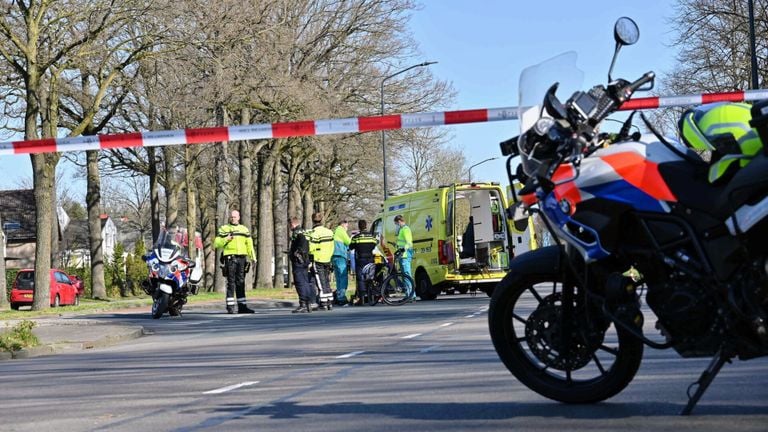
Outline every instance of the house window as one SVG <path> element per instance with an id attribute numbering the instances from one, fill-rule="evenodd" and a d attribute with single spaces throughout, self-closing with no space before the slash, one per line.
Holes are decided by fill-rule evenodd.
<path id="1" fill-rule="evenodd" d="M 13 230 L 17 230 L 21 228 L 21 224 L 17 221 L 16 221 L 11 220 L 4 223 L 3 224 L 3 229 L 6 233 Z"/>

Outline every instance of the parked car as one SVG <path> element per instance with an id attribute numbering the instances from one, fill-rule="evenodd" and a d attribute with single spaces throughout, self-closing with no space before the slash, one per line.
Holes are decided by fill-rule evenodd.
<path id="1" fill-rule="evenodd" d="M 58 269 L 50 269 L 50 302 L 51 307 L 56 307 L 66 305 L 78 305 L 80 300 L 80 295 L 77 288 L 70 279 L 69 275 Z M 19 271 L 13 283 L 10 295 L 10 304 L 12 309 L 17 310 L 22 306 L 31 306 L 33 302 L 33 294 L 35 273 L 33 269 L 24 269 Z"/>
<path id="2" fill-rule="evenodd" d="M 81 297 L 83 296 L 84 292 L 84 282 L 79 275 L 69 275 L 69 278 L 72 283 L 75 287 L 77 291 L 77 295 Z"/>

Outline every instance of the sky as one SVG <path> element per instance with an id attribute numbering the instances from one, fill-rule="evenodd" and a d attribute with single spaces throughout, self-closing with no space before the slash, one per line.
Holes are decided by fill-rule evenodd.
<path id="1" fill-rule="evenodd" d="M 527 66 L 533 65 L 566 51 L 576 51 L 579 57 L 578 65 L 585 73 L 585 85 L 605 84 L 614 47 L 613 28 L 615 20 L 623 15 L 633 18 L 640 28 L 640 39 L 636 45 L 623 48 L 613 74 L 631 80 L 652 69 L 658 74 L 671 70 L 676 52 L 670 46 L 676 28 L 669 23 L 674 0 L 654 0 L 643 2 L 618 2 L 614 0 L 567 1 L 479 0 L 421 0 L 422 8 L 412 14 L 410 29 L 423 57 L 413 62 L 438 61 L 429 67 L 435 78 L 450 82 L 457 93 L 456 102 L 446 110 L 510 107 L 517 105 L 517 83 L 520 72 Z M 468 166 L 492 157 L 500 157 L 472 169 L 472 179 L 506 183 L 505 162 L 500 156 L 498 143 L 517 134 L 517 121 L 448 126 L 453 136 L 452 143 L 464 151 Z M 17 188 L 24 179 L 32 179 L 29 155 L 0 156 L 0 190 Z M 71 179 L 72 168 L 62 161 L 58 168 L 67 170 L 65 181 L 83 181 Z"/>
<path id="2" fill-rule="evenodd" d="M 620 2 L 613 0 L 568 1 L 476 0 L 424 0 L 422 9 L 413 15 L 411 26 L 414 38 L 419 44 L 425 60 L 439 62 L 429 67 L 435 77 L 451 82 L 457 93 L 456 103 L 448 110 L 508 107 L 517 105 L 519 74 L 524 69 L 567 51 L 575 51 L 578 55 L 578 66 L 585 73 L 584 88 L 607 83 L 607 74 L 614 49 L 613 26 L 618 17 L 627 16 L 635 20 L 641 30 L 638 44 L 622 48 L 612 76 L 633 80 L 651 69 L 659 75 L 671 69 L 675 59 L 675 50 L 670 47 L 675 29 L 669 22 L 675 2 L 671 0 L 655 0 L 640 2 Z M 515 121 L 448 126 L 454 135 L 453 143 L 464 151 L 468 166 L 500 155 L 498 143 L 517 135 L 519 125 Z M 506 185 L 505 158 L 500 158 L 472 168 L 472 180 L 498 181 Z"/>

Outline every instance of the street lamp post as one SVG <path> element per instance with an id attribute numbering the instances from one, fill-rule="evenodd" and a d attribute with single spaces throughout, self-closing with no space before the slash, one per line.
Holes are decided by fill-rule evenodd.
<path id="1" fill-rule="evenodd" d="M 381 109 L 380 114 L 384 116 L 384 85 L 387 80 L 414 68 L 429 66 L 438 62 L 424 62 L 410 66 L 387 76 L 382 79 L 380 88 L 381 92 Z M 386 144 L 385 133 L 383 129 L 381 132 L 381 139 L 383 162 L 383 177 L 384 199 L 385 201 L 388 197 L 387 170 Z"/>
<path id="2" fill-rule="evenodd" d="M 498 159 L 498 157 L 491 157 L 493 158 L 488 158 L 484 160 L 470 166 L 468 170 L 468 181 L 470 182 L 472 181 L 471 172 L 473 167 L 477 166 L 486 162 Z"/>

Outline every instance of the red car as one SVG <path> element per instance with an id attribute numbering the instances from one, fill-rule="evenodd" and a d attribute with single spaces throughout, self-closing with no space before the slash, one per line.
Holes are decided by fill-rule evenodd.
<path id="1" fill-rule="evenodd" d="M 84 282 L 79 275 L 69 275 L 69 278 L 75 288 L 76 288 L 78 296 L 82 297 L 84 292 Z"/>
<path id="2" fill-rule="evenodd" d="M 50 269 L 50 299 L 52 308 L 64 305 L 78 305 L 80 300 L 80 295 L 77 288 L 66 273 L 57 269 Z M 10 304 L 12 309 L 18 310 L 20 306 L 31 306 L 33 302 L 34 274 L 35 273 L 33 269 L 22 269 L 17 275 L 12 287 L 10 295 Z"/>

